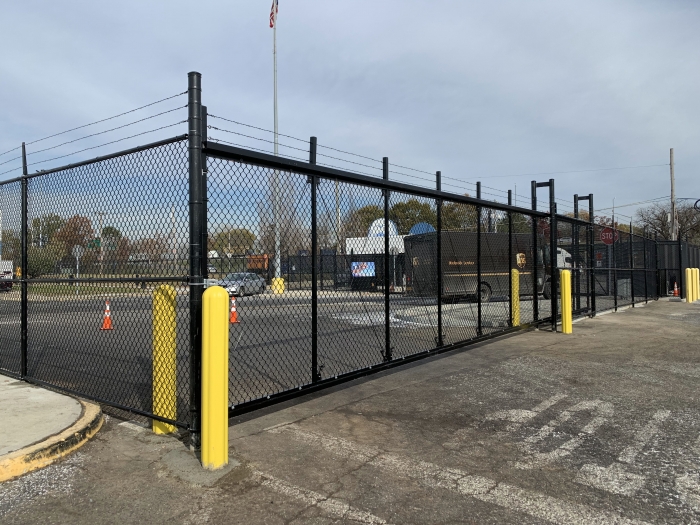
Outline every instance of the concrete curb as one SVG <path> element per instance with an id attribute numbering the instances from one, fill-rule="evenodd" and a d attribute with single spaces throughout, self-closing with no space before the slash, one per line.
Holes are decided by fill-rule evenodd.
<path id="1" fill-rule="evenodd" d="M 79 400 L 82 406 L 82 414 L 75 423 L 62 431 L 49 437 L 44 440 L 0 457 L 0 482 L 9 480 L 46 466 L 66 456 L 75 451 L 83 445 L 98 432 L 104 422 L 100 405 Z"/>

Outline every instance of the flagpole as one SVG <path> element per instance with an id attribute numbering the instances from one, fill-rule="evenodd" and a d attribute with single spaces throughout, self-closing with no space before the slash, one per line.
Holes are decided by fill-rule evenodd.
<path id="1" fill-rule="evenodd" d="M 275 269 L 275 279 L 281 279 L 281 253 L 280 226 L 279 221 L 280 217 L 279 208 L 279 172 L 274 169 L 273 192 L 273 211 L 275 227 L 274 233 L 275 237 L 275 257 L 274 261 Z M 274 155 L 278 156 L 278 116 L 277 93 L 277 64 L 276 41 L 277 17 L 277 0 L 275 0 L 273 8 L 273 53 L 274 75 Z M 273 288 L 277 289 L 279 284 Z"/>

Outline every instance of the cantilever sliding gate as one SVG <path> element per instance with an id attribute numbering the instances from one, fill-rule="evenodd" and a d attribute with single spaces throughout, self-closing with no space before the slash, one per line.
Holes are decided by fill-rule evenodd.
<path id="1" fill-rule="evenodd" d="M 0 281 L 0 371 L 190 429 L 195 437 L 199 428 L 201 297 L 208 277 L 221 281 L 237 298 L 238 323 L 230 325 L 229 404 L 232 415 L 297 394 L 536 324 L 557 322 L 558 306 L 557 276 L 560 269 L 573 270 L 572 294 L 575 313 L 585 316 L 658 297 L 656 242 L 644 236 L 616 230 L 613 243 L 600 225 L 556 213 L 551 180 L 548 210 L 529 209 L 482 200 L 480 184 L 475 198 L 442 191 L 439 171 L 433 189 L 395 182 L 389 158 L 382 161 L 378 178 L 329 167 L 316 160 L 331 158 L 312 137 L 308 144 L 308 160 L 286 158 L 224 144 L 208 135 L 214 118 L 201 103 L 200 75 L 189 74 L 187 134 L 92 160 L 28 175 L 9 181 L 0 183 L 1 243 L 0 260 L 12 263 L 13 279 Z M 154 408 L 159 386 L 153 380 L 159 361 L 153 357 L 154 341 L 160 336 L 153 315 L 154 292 L 165 285 L 175 295 L 174 344 L 176 350 L 169 370 L 175 383 L 176 412 L 165 415 Z M 113 330 L 102 330 L 108 304 Z M 512 270 L 519 274 L 519 290 L 513 290 Z M 515 307 L 519 309 L 519 325 L 513 322 Z"/>

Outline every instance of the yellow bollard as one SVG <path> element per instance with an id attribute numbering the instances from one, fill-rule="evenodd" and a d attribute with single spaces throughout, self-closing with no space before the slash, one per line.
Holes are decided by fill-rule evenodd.
<path id="1" fill-rule="evenodd" d="M 271 289 L 274 294 L 283 294 L 285 290 L 284 278 L 273 278 L 271 281 Z"/>
<path id="2" fill-rule="evenodd" d="M 694 301 L 696 301 L 700 299 L 700 269 L 696 268 L 693 269 L 694 273 L 694 278 L 693 280 L 695 288 L 694 297 Z"/>
<path id="3" fill-rule="evenodd" d="M 511 269 L 511 293 L 512 315 L 512 319 L 511 319 L 513 327 L 520 326 L 520 294 L 519 277 L 520 273 L 518 269 Z"/>
<path id="4" fill-rule="evenodd" d="M 152 310 L 153 321 L 152 338 L 153 349 L 152 364 L 152 413 L 172 420 L 176 420 L 176 312 L 175 308 L 176 294 L 174 287 L 167 285 L 161 285 L 154 290 Z M 153 432 L 157 434 L 167 434 L 175 431 L 176 427 L 170 424 L 153 420 L 152 425 Z"/>
<path id="5" fill-rule="evenodd" d="M 229 350 L 229 296 L 225 289 L 219 286 L 214 286 L 206 290 L 203 295 L 202 316 L 202 356 L 201 373 L 202 381 L 201 402 L 202 406 L 201 423 L 201 458 L 203 467 L 209 470 L 220 469 L 228 464 L 228 372 Z"/>
<path id="6" fill-rule="evenodd" d="M 684 286 L 684 291 L 685 299 L 688 303 L 692 302 L 692 271 L 689 267 L 685 269 Z"/>
<path id="7" fill-rule="evenodd" d="M 571 285 L 571 272 L 568 270 L 561 270 L 560 275 L 560 292 L 562 316 L 562 333 L 567 334 L 572 334 L 572 308 Z"/>

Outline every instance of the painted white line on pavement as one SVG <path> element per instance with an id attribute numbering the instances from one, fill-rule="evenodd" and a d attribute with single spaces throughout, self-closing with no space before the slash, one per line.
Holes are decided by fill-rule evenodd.
<path id="1" fill-rule="evenodd" d="M 658 431 L 660 425 L 671 415 L 669 410 L 659 410 L 652 417 L 651 421 L 644 427 L 636 433 L 633 444 L 625 448 L 618 457 L 617 462 L 607 467 L 601 467 L 597 465 L 587 464 L 582 467 L 575 480 L 576 482 L 613 493 L 628 496 L 632 496 L 643 487 L 646 480 L 644 476 L 628 472 L 623 464 L 633 465 L 638 454 Z"/>
<path id="2" fill-rule="evenodd" d="M 622 452 L 618 458 L 618 461 L 624 463 L 633 464 L 637 455 L 649 441 L 658 431 L 660 425 L 670 416 L 670 411 L 666 410 L 658 410 L 653 416 L 651 421 L 642 429 L 637 433 L 633 444 L 629 446 Z"/>
<path id="3" fill-rule="evenodd" d="M 271 429 L 270 432 L 275 434 L 288 433 L 303 443 L 320 447 L 341 458 L 350 458 L 387 471 L 402 477 L 413 478 L 429 488 L 442 488 L 511 510 L 521 512 L 542 520 L 563 524 L 612 524 L 621 525 L 644 524 L 645 522 L 627 519 L 611 512 L 595 510 L 585 505 L 566 502 L 550 496 L 495 481 L 485 477 L 473 475 L 459 469 L 443 468 L 431 463 L 413 460 L 384 452 L 375 447 L 360 445 L 347 440 L 302 429 L 296 423 Z"/>
<path id="4" fill-rule="evenodd" d="M 340 500 L 326 496 L 316 492 L 301 488 L 267 474 L 256 471 L 252 475 L 253 480 L 258 481 L 262 485 L 284 495 L 300 500 L 306 504 L 316 506 L 335 518 L 371 525 L 387 525 L 386 521 L 370 513 L 353 508 L 348 504 Z"/>
<path id="5" fill-rule="evenodd" d="M 524 469 L 530 469 L 561 458 L 567 456 L 581 445 L 587 436 L 597 431 L 613 413 L 612 404 L 596 400 L 592 401 L 583 401 L 564 411 L 554 420 L 545 425 L 535 434 L 527 438 L 520 448 L 531 455 L 526 461 L 515 462 L 516 467 Z M 581 411 L 594 411 L 598 414 L 575 436 L 554 450 L 545 453 L 535 451 L 533 445 L 543 440 L 555 431 L 557 426 L 568 421 L 574 414 Z"/>
<path id="6" fill-rule="evenodd" d="M 538 415 L 563 399 L 567 397 L 565 394 L 556 394 L 542 402 L 531 410 L 519 409 L 505 410 L 496 412 L 487 416 L 486 420 L 504 420 L 513 423 L 506 428 L 507 431 L 515 431 L 523 424 L 533 419 Z"/>

